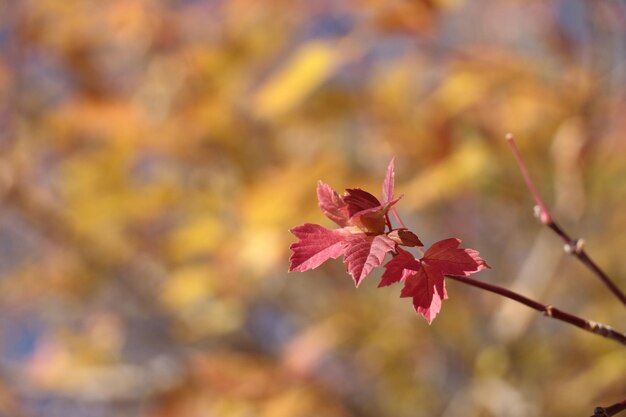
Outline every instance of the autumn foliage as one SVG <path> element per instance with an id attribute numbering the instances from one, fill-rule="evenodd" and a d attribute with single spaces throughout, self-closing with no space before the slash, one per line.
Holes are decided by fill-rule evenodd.
<path id="1" fill-rule="evenodd" d="M 585 250 L 620 288 L 626 288 L 626 264 L 619 255 L 626 244 L 626 75 L 624 61 L 625 0 L 532 1 L 356 0 L 334 1 L 232 0 L 0 0 L 0 383 L 0 415 L 14 417 L 172 417 L 207 416 L 232 417 L 429 417 L 567 417 L 589 414 L 594 406 L 607 406 L 626 396 L 626 359 L 622 345 L 561 324 L 511 300 L 460 284 L 458 278 L 507 288 L 541 302 L 622 330 L 626 317 L 619 304 L 607 301 L 607 290 L 561 248 L 564 243 L 532 217 L 532 200 L 503 136 L 512 131 L 539 192 L 563 229 L 587 242 Z M 475 247 L 492 268 L 465 278 L 437 266 L 438 247 L 448 254 Z M 416 316 L 411 300 L 432 319 L 445 292 L 450 299 L 431 327 Z M 395 187 L 385 168 L 395 154 Z M 289 262 L 291 243 L 300 254 Z"/>
<path id="2" fill-rule="evenodd" d="M 422 243 L 416 234 L 406 228 L 393 207 L 402 197 L 394 198 L 395 159 L 392 159 L 388 166 L 382 188 L 381 201 L 369 192 L 357 188 L 347 189 L 342 197 L 328 185 L 319 181 L 317 187 L 319 207 L 326 216 L 341 228 L 328 229 L 316 224 L 307 223 L 290 230 L 299 240 L 291 245 L 290 271 L 305 271 L 316 268 L 329 259 L 335 259 L 343 255 L 346 270 L 352 277 L 357 287 L 376 267 L 385 266 L 379 288 L 402 282 L 401 297 L 411 297 L 416 312 L 422 315 L 430 325 L 441 309 L 442 301 L 447 298 L 444 275 L 467 276 L 489 267 L 476 250 L 459 248 L 461 241 L 455 238 L 449 238 L 433 243 L 419 259 L 402 247 L 423 247 Z M 390 220 L 390 210 L 403 227 L 394 228 Z M 385 265 L 384 261 L 388 252 L 393 256 Z"/>

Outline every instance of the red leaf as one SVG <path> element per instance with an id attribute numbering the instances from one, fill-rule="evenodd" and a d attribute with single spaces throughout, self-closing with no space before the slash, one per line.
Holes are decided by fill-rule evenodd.
<path id="1" fill-rule="evenodd" d="M 353 189 L 346 189 L 343 199 L 348 207 L 349 216 L 351 217 L 355 214 L 361 211 L 368 209 L 375 208 L 381 206 L 380 201 L 374 196 L 368 192 L 357 188 Z"/>
<path id="2" fill-rule="evenodd" d="M 381 281 L 378 286 L 379 288 L 393 284 L 407 278 L 407 276 L 415 273 L 422 265 L 416 260 L 412 254 L 400 248 L 397 248 L 398 255 L 394 257 L 384 265 L 385 271 L 381 277 Z"/>
<path id="3" fill-rule="evenodd" d="M 318 181 L 317 188 L 317 194 L 319 207 L 326 216 L 341 227 L 345 227 L 348 223 L 349 216 L 347 204 L 345 202 L 329 185 L 322 182 L 323 181 Z"/>
<path id="4" fill-rule="evenodd" d="M 300 240 L 289 247 L 294 252 L 290 258 L 290 266 L 289 271 L 298 271 L 302 272 L 310 269 L 314 269 L 330 258 L 335 259 L 344 253 L 346 248 L 344 241 L 346 237 L 346 233 L 343 229 L 333 230 L 327 229 L 319 225 L 307 223 L 289 230 Z"/>
<path id="5" fill-rule="evenodd" d="M 417 236 L 412 232 L 406 229 L 402 228 L 403 229 L 398 229 L 394 230 L 387 234 L 387 236 L 399 244 L 405 246 L 413 247 L 416 246 L 423 246 L 423 244 Z"/>
<path id="6" fill-rule="evenodd" d="M 389 163 L 387 169 L 385 177 L 383 182 L 381 198 L 382 198 L 382 203 L 385 204 L 393 199 L 394 190 L 395 174 L 395 157 L 393 157 Z"/>
<path id="7" fill-rule="evenodd" d="M 446 275 L 467 276 L 479 271 L 490 268 L 484 260 L 479 256 L 479 252 L 471 249 L 465 249 L 459 248 L 461 241 L 455 238 L 450 238 L 435 243 L 426 251 L 421 261 L 440 270 L 442 274 Z"/>
<path id="8" fill-rule="evenodd" d="M 399 198 L 385 204 L 363 210 L 352 215 L 349 221 L 351 225 L 355 225 L 367 234 L 372 235 L 376 235 L 383 234 L 385 230 L 386 220 L 386 214 L 391 207 L 398 202 L 400 198 Z"/>
<path id="9" fill-rule="evenodd" d="M 412 297 L 414 307 L 417 313 L 422 315 L 430 325 L 441 309 L 442 300 L 447 298 L 447 294 L 445 288 L 444 276 L 438 268 L 423 263 L 421 268 L 406 278 L 404 287 L 401 293 L 401 297 Z"/>
<path id="10" fill-rule="evenodd" d="M 360 229 L 366 234 L 375 235 L 383 234 L 385 230 L 385 209 L 381 206 L 370 208 L 370 209 L 363 210 L 357 213 L 350 218 L 350 223 L 357 226 Z"/>
<path id="11" fill-rule="evenodd" d="M 473 273 L 489 267 L 485 261 L 481 258 L 476 250 L 459 248 L 460 240 L 452 238 L 437 242 L 430 247 L 419 261 L 414 258 L 412 254 L 398 247 L 396 256 L 385 265 L 385 270 L 379 287 L 392 284 L 399 281 L 404 280 L 405 284 L 401 292 L 401 297 L 412 297 L 415 310 L 425 318 L 430 325 L 441 309 L 442 300 L 448 298 L 445 288 L 444 275 L 454 275 L 467 276 Z"/>
<path id="12" fill-rule="evenodd" d="M 352 276 L 356 286 L 358 287 L 361 281 L 371 273 L 373 269 L 381 265 L 387 252 L 392 251 L 396 243 L 384 235 L 372 236 L 368 236 L 364 234 L 355 234 L 346 239 L 347 246 L 344 257 L 344 262 L 346 269 Z"/>

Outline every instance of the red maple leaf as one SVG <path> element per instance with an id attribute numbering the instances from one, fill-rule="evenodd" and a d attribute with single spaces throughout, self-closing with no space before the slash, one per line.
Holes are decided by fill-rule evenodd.
<path id="1" fill-rule="evenodd" d="M 318 204 L 323 213 L 331 220 L 343 228 L 348 225 L 349 216 L 347 204 L 345 202 L 330 186 L 318 180 L 317 190 Z"/>
<path id="2" fill-rule="evenodd" d="M 387 252 L 389 252 L 395 249 L 396 243 L 385 235 L 370 236 L 361 233 L 353 235 L 346 239 L 347 244 L 344 259 L 344 263 L 348 272 L 351 274 L 357 287 L 363 279 L 371 273 L 373 269 L 381 265 Z"/>
<path id="3" fill-rule="evenodd" d="M 463 249 L 459 247 L 461 240 L 454 238 L 450 238 L 435 243 L 426 251 L 419 261 L 410 253 L 400 248 L 397 249 L 398 254 L 385 265 L 385 269 L 379 287 L 390 285 L 400 281 L 404 281 L 404 286 L 401 292 L 401 297 L 412 297 L 415 310 L 425 318 L 430 324 L 441 309 L 442 300 L 448 298 L 445 288 L 444 275 L 466 276 L 490 267 L 479 255 L 479 252 L 471 249 Z"/>
<path id="4" fill-rule="evenodd" d="M 349 233 L 344 229 L 340 229 L 336 230 L 328 229 L 316 224 L 307 223 L 289 230 L 300 240 L 291 245 L 290 249 L 294 252 L 290 259 L 290 267 L 289 271 L 298 271 L 303 272 L 310 269 L 314 269 L 330 258 L 334 259 L 344 254 L 346 247 L 345 241 Z"/>
<path id="5" fill-rule="evenodd" d="M 347 271 L 351 274 L 356 286 L 376 268 L 382 264 L 387 253 L 394 250 L 399 245 L 414 246 L 421 243 L 415 235 L 405 229 L 392 230 L 387 215 L 388 209 L 400 199 L 393 199 L 394 163 L 392 158 L 383 183 L 382 203 L 373 195 L 361 189 L 347 189 L 342 197 L 328 185 L 319 180 L 317 187 L 319 207 L 326 216 L 340 227 L 339 229 L 328 229 L 318 225 L 308 223 L 289 230 L 300 240 L 289 246 L 293 253 L 290 259 L 290 271 L 304 271 L 315 268 L 327 260 L 344 254 L 344 263 Z M 390 229 L 389 233 L 385 233 L 386 226 Z"/>

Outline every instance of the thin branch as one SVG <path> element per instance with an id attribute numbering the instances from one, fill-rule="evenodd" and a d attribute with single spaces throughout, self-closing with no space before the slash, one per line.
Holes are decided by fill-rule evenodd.
<path id="1" fill-rule="evenodd" d="M 526 184 L 536 203 L 539 208 L 539 218 L 542 224 L 547 225 L 552 222 L 552 218 L 549 212 L 533 182 L 526 166 L 516 145 L 512 134 L 508 133 L 506 136 L 507 141 L 511 147 L 514 155 Z"/>
<path id="2" fill-rule="evenodd" d="M 566 251 L 574 256 L 583 264 L 596 275 L 623 304 L 626 305 L 626 296 L 607 275 L 590 257 L 583 248 L 585 242 L 581 239 L 573 239 L 556 223 L 553 221 L 547 226 L 561 237 L 565 244 Z"/>
<path id="3" fill-rule="evenodd" d="M 590 417 L 610 417 L 615 415 L 622 411 L 626 410 L 626 400 L 622 400 L 624 401 L 619 402 L 608 407 L 595 407 L 594 414 Z"/>
<path id="4" fill-rule="evenodd" d="M 550 305 L 547 305 L 531 299 L 508 289 L 467 277 L 455 276 L 447 276 L 447 278 L 461 282 L 505 297 L 527 306 L 551 318 L 556 319 L 580 328 L 591 333 L 610 339 L 626 346 L 626 335 L 615 330 L 609 326 L 579 317 L 573 314 L 558 309 Z"/>
<path id="5" fill-rule="evenodd" d="M 581 239 L 574 239 L 559 226 L 555 221 L 540 196 L 530 176 L 527 168 L 515 143 L 513 136 L 510 133 L 506 135 L 506 139 L 511 147 L 525 182 L 537 205 L 538 209 L 538 217 L 541 222 L 555 232 L 565 242 L 565 251 L 574 256 L 594 274 L 611 292 L 616 297 L 626 306 L 626 294 L 620 290 L 608 276 L 589 256 L 583 248 L 585 242 Z"/>

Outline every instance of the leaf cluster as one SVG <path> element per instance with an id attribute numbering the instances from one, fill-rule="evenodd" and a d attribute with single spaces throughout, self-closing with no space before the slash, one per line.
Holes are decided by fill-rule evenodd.
<path id="1" fill-rule="evenodd" d="M 419 259 L 403 247 L 423 247 L 422 243 L 416 234 L 406 228 L 394 208 L 400 197 L 394 199 L 395 159 L 391 158 L 382 186 L 381 201 L 369 192 L 357 188 L 347 189 L 342 197 L 328 185 L 320 181 L 317 186 L 318 205 L 326 216 L 341 228 L 329 229 L 319 225 L 308 223 L 296 227 L 290 230 L 299 240 L 291 245 L 290 270 L 303 272 L 318 267 L 325 261 L 343 256 L 346 269 L 357 287 L 376 268 L 382 265 L 385 269 L 379 287 L 385 287 L 402 281 L 401 297 L 412 297 L 414 309 L 430 324 L 441 310 L 442 301 L 447 298 L 444 276 L 449 275 L 465 277 L 489 267 L 476 250 L 459 248 L 461 241 L 455 238 L 449 238 L 433 243 Z M 390 210 L 394 213 L 402 227 L 394 228 L 390 220 Z M 384 264 L 387 253 L 393 256 Z"/>

